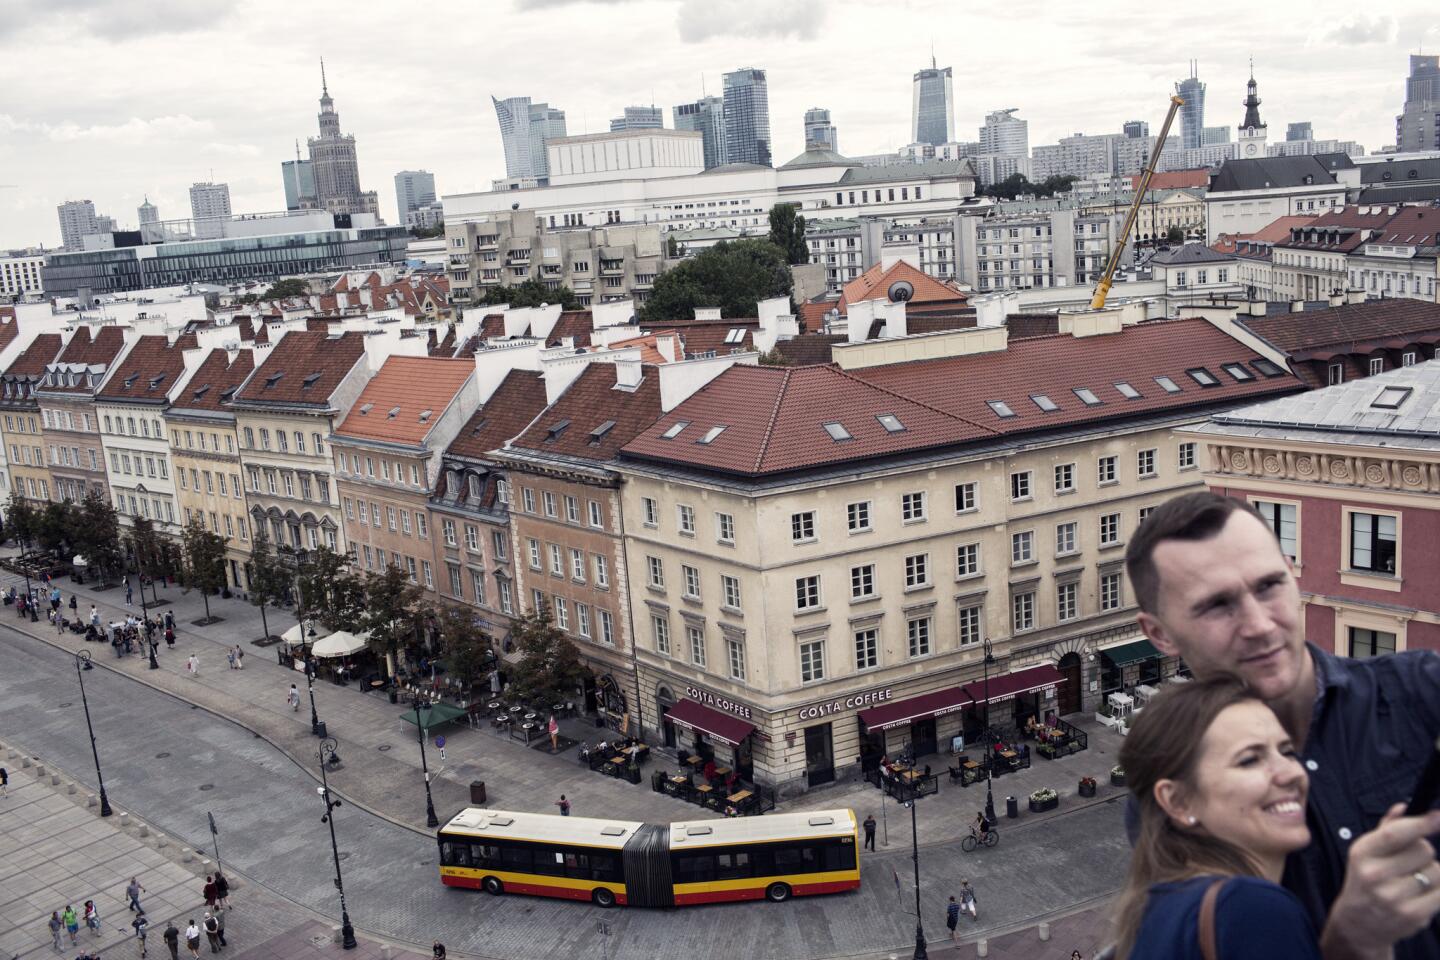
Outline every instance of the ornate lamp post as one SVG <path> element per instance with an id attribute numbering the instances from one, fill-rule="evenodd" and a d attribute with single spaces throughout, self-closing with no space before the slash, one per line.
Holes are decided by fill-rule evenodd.
<path id="1" fill-rule="evenodd" d="M 97 774 L 100 802 L 100 813 L 102 817 L 112 816 L 112 809 L 109 803 L 98 758 L 98 750 L 89 712 L 83 679 L 83 671 L 92 669 L 90 651 L 82 650 L 75 653 L 77 671 L 90 741 Z"/>
<path id="2" fill-rule="evenodd" d="M 984 713 L 987 774 L 991 772 L 988 768 L 993 761 L 993 757 L 989 741 L 990 728 L 989 713 L 988 666 L 994 662 L 993 649 L 990 640 L 985 640 L 983 644 L 983 657 L 982 668 L 984 680 L 984 691 L 986 699 Z M 988 824 L 993 824 L 996 820 L 993 799 L 992 776 L 986 775 L 987 791 L 985 810 L 985 817 Z"/>
<path id="3" fill-rule="evenodd" d="M 29 610 L 30 618 L 32 622 L 38 622 L 38 614 L 35 609 L 34 596 L 27 565 L 23 567 L 25 572 L 26 586 L 26 603 Z M 21 537 L 22 551 L 27 552 L 30 550 L 28 537 Z"/>
<path id="4" fill-rule="evenodd" d="M 307 650 L 305 662 L 305 674 L 307 681 L 307 688 L 310 702 L 312 717 L 312 735 L 320 736 L 321 727 L 316 708 L 313 685 L 314 677 L 314 669 L 313 656 Z M 310 638 L 314 638 L 316 633 L 311 625 L 307 635 Z"/>
<path id="5" fill-rule="evenodd" d="M 332 846 L 332 853 L 335 870 L 334 884 L 339 892 L 342 914 L 342 945 L 344 949 L 354 949 L 357 945 L 353 927 L 348 916 L 333 818 L 334 810 L 341 806 L 341 801 L 330 794 L 326 769 L 326 759 L 328 754 L 333 754 L 338 744 L 335 738 L 327 736 L 321 740 L 318 753 L 322 778 L 322 787 L 318 790 L 326 806 L 326 814 L 322 816 L 322 822 L 328 824 Z"/>
<path id="6" fill-rule="evenodd" d="M 906 804 L 910 809 L 912 824 L 912 860 L 914 872 L 916 928 L 916 936 L 913 960 L 929 960 L 922 920 L 918 847 L 918 833 L 916 808 L 919 796 L 917 783 L 913 780 L 909 780 L 908 785 L 909 798 Z M 907 753 L 906 762 L 912 774 L 915 769 L 915 758 L 913 744 Z M 895 782 L 907 783 L 903 777 Z"/>
<path id="7" fill-rule="evenodd" d="M 426 737 L 420 710 L 422 705 L 428 708 L 430 704 L 429 700 L 423 694 L 417 693 L 412 696 L 412 705 L 415 710 L 417 736 L 419 741 L 426 796 L 427 826 L 432 829 L 439 827 L 439 821 L 434 808 L 426 757 L 425 742 Z"/>

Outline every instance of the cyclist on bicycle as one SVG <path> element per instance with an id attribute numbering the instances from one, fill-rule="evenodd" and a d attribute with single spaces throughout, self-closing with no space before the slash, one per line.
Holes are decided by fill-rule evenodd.
<path id="1" fill-rule="evenodd" d="M 975 837 L 977 841 L 983 843 L 989 830 L 989 824 L 983 812 L 977 812 L 976 820 L 971 826 L 971 835 Z"/>

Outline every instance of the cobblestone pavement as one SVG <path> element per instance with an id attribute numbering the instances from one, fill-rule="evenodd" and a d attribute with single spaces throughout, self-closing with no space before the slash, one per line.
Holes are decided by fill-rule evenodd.
<path id="1" fill-rule="evenodd" d="M 241 724 L 309 768 L 313 753 L 308 698 L 297 713 L 285 703 L 290 683 L 297 682 L 305 699 L 304 675 L 279 665 L 273 648 L 258 648 L 249 642 L 263 634 L 259 609 L 238 599 L 211 598 L 211 612 L 225 619 L 206 628 L 192 625 L 204 613 L 200 596 L 172 587 L 159 589 L 161 610 L 174 610 L 179 638 L 173 651 L 161 647 L 158 670 L 149 670 L 142 655 L 116 659 L 107 644 L 85 644 L 79 636 L 17 617 L 12 608 L 0 607 L 0 623 L 70 651 L 89 646 L 97 667 L 114 670 Z M 696 817 L 696 806 L 650 790 L 649 773 L 657 767 L 674 767 L 674 760 L 655 750 L 638 786 L 589 771 L 578 763 L 577 747 L 555 756 L 488 730 L 461 725 L 446 729 L 446 757 L 442 762 L 432 744 L 429 749 L 435 807 L 442 820 L 469 803 L 468 784 L 477 778 L 486 781 L 489 806 L 551 813 L 560 794 L 566 794 L 577 816 L 599 811 L 657 823 Z M 338 740 L 345 767 L 330 778 L 338 793 L 375 814 L 426 833 L 423 783 L 414 726 L 399 719 L 405 706 L 390 704 L 385 697 L 321 681 L 314 688 L 317 713 Z M 1080 722 L 1090 734 L 1090 750 L 1054 762 L 1035 757 L 1032 768 L 994 781 L 996 806 L 1001 811 L 1006 794 L 1024 799 L 1034 789 L 1049 787 L 1060 793 L 1062 811 L 1072 802 L 1079 777 L 1096 776 L 1100 802 L 1124 793 L 1107 782 L 1121 738 L 1091 721 Z M 984 806 L 984 785 L 961 788 L 942 778 L 941 793 L 922 802 L 919 820 L 921 844 L 949 841 Z M 851 808 L 883 821 L 882 832 L 897 808 L 869 784 L 852 780 L 812 791 L 782 804 L 781 809 Z M 105 622 L 125 615 L 123 588 L 98 591 L 61 580 L 66 602 L 75 593 L 82 620 L 95 601 Z M 600 739 L 592 723 L 583 718 L 562 721 L 562 733 L 577 741 Z M 246 652 L 244 671 L 228 670 L 224 653 L 238 642 Z M 277 634 L 294 624 L 289 612 L 270 610 L 269 629 Z M 197 653 L 202 664 L 198 680 L 184 673 L 189 654 Z M 0 573 L 0 589 L 15 581 L 13 575 Z M 929 758 L 942 771 L 947 757 Z"/>
<path id="2" fill-rule="evenodd" d="M 594 925 L 602 918 L 610 924 L 610 957 L 816 957 L 869 956 L 905 948 L 914 939 L 907 824 L 890 809 L 891 848 L 863 858 L 861 892 L 793 901 L 785 905 L 743 904 L 665 911 L 603 911 L 584 905 L 518 897 L 493 898 L 443 887 L 437 882 L 434 839 L 349 805 L 336 814 L 348 898 L 358 928 L 420 946 L 439 936 L 455 953 L 510 958 L 599 955 L 605 950 Z M 222 830 L 222 854 L 232 870 L 307 909 L 332 918 L 338 913 L 321 804 L 311 774 L 251 731 L 111 670 L 96 669 L 84 675 L 108 789 L 117 811 L 133 810 L 170 835 L 192 845 L 208 840 L 204 813 L 213 812 Z M 1102 800 L 1093 804 L 1063 803 L 1057 815 L 1005 822 L 1001 846 L 967 855 L 939 838 L 945 815 L 932 816 L 936 845 L 921 851 L 921 873 L 928 932 L 933 940 L 943 933 L 943 902 L 962 876 L 972 879 L 987 917 L 973 932 L 1005 931 L 1117 888 L 1127 857 L 1119 804 Z M 94 783 L 73 661 L 52 647 L 11 630 L 0 620 L 7 666 L 0 684 L 0 736 L 85 783 Z M 380 797 L 414 774 L 398 762 L 395 768 L 368 767 L 369 793 Z M 625 796 L 672 802 L 641 789 L 576 770 Z M 220 666 L 222 694 L 243 704 L 227 671 Z M 524 761 L 545 768 L 556 760 L 529 750 Z M 946 796 L 920 801 L 921 814 Z M 682 804 L 673 820 L 697 812 Z M 366 752 L 352 741 L 351 755 Z M 313 752 L 313 738 L 299 739 Z"/>

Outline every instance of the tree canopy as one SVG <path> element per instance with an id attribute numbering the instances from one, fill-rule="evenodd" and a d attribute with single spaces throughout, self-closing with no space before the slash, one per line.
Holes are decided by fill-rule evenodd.
<path id="1" fill-rule="evenodd" d="M 643 306 L 641 319 L 652 322 L 692 319 L 696 307 L 719 307 L 723 318 L 755 316 L 757 301 L 791 294 L 793 283 L 785 251 L 767 239 L 746 238 L 734 241 L 723 241 L 667 270 L 656 278 L 651 296 Z"/>
<path id="2" fill-rule="evenodd" d="M 225 559 L 225 538 L 207 529 L 199 516 L 194 516 L 182 531 L 183 560 L 181 570 L 181 582 L 185 587 L 200 590 L 205 606 L 205 622 L 214 622 L 208 604 L 209 595 L 220 591 L 226 584 Z"/>
<path id="3" fill-rule="evenodd" d="M 407 573 L 392 562 L 380 573 L 367 576 L 364 581 L 365 603 L 358 619 L 358 629 L 369 632 L 371 646 L 388 657 L 389 668 L 393 670 L 394 658 L 399 648 L 401 628 L 412 628 L 421 611 L 421 604 L 424 594 L 418 585 L 410 581 Z"/>
<path id="4" fill-rule="evenodd" d="M 795 205 L 788 203 L 776 203 L 769 212 L 769 241 L 786 253 L 787 262 L 792 266 L 809 263 L 809 251 L 805 236 L 806 222 L 804 216 L 799 214 Z"/>
<path id="5" fill-rule="evenodd" d="M 589 672 L 580 660 L 577 649 L 564 633 L 553 626 L 548 608 L 513 620 L 510 635 L 520 654 L 520 658 L 510 672 L 511 686 L 518 695 L 533 704 L 549 704 L 570 699 Z"/>
<path id="6" fill-rule="evenodd" d="M 350 571 L 350 559 L 322 546 L 307 552 L 298 569 L 299 599 L 299 619 L 314 619 L 333 630 L 357 631 L 365 606 L 364 586 L 360 579 Z"/>
<path id="7" fill-rule="evenodd" d="M 499 286 L 488 289 L 480 304 L 485 305 L 494 305 L 507 304 L 513 307 L 535 307 L 545 304 L 553 305 L 558 303 L 564 310 L 574 310 L 583 308 L 578 299 L 571 289 L 562 285 L 554 289 L 548 288 L 541 280 L 531 278 L 515 286 Z"/>
<path id="8" fill-rule="evenodd" d="M 473 685 L 489 667 L 496 657 L 476 621 L 476 614 L 473 608 L 460 604 L 443 604 L 438 613 L 440 641 L 447 665 L 452 673 L 468 685 Z"/>
<path id="9" fill-rule="evenodd" d="M 263 525 L 256 523 L 248 574 L 250 602 L 260 608 L 265 636 L 270 637 L 266 607 L 271 604 L 276 604 L 284 599 L 290 580 L 290 573 L 275 555 Z"/>
<path id="10" fill-rule="evenodd" d="M 1043 197 L 1051 197 L 1059 193 L 1068 193 L 1074 183 L 1081 178 L 1073 175 L 1059 175 L 1048 177 L 1040 181 L 1032 182 L 1022 174 L 1016 173 L 999 182 L 978 189 L 980 195 L 993 197 L 998 199 L 1013 200 L 1020 196 Z"/>

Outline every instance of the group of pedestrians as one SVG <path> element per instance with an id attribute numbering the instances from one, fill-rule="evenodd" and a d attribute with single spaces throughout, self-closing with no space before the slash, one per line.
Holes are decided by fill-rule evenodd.
<path id="1" fill-rule="evenodd" d="M 230 885 L 223 873 L 218 871 L 206 876 L 202 892 L 205 908 L 202 920 L 189 919 L 183 931 L 183 940 L 192 960 L 199 960 L 202 935 L 208 941 L 211 953 L 219 953 L 227 946 L 225 918 L 230 908 Z M 64 952 L 64 938 L 68 935 L 71 946 L 80 944 L 79 930 L 81 919 L 96 940 L 101 936 L 101 922 L 95 901 L 87 900 L 79 914 L 68 904 L 63 911 L 54 911 L 48 923 L 54 950 Z M 147 889 L 133 875 L 124 889 L 125 900 L 132 917 L 130 924 L 139 945 L 142 960 L 148 956 L 148 936 L 150 925 L 145 908 L 141 900 Z M 172 922 L 167 923 L 162 936 L 171 960 L 178 960 L 182 931 Z M 99 960 L 98 956 L 87 954 L 83 960 Z"/>

